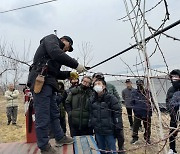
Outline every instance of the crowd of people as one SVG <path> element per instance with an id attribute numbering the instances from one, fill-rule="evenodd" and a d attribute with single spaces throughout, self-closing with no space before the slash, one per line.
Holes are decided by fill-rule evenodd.
<path id="1" fill-rule="evenodd" d="M 126 150 L 124 148 L 124 138 L 122 114 L 122 101 L 126 108 L 128 116 L 130 128 L 132 131 L 132 137 L 131 144 L 135 144 L 138 140 L 138 131 L 142 130 L 142 123 L 144 127 L 144 139 L 146 144 L 151 144 L 151 119 L 154 101 L 151 92 L 145 86 L 144 80 L 140 79 L 137 79 L 136 84 L 137 87 L 133 87 L 130 78 L 125 81 L 127 87 L 122 92 L 122 100 L 120 97 L 115 87 L 105 80 L 103 73 L 95 73 L 91 76 L 84 75 L 80 82 L 78 74 L 86 71 L 86 67 L 78 63 L 77 61 L 66 54 L 67 51 L 72 52 L 73 50 L 73 40 L 68 36 L 64 36 L 59 38 L 55 35 L 51 34 L 42 39 L 34 57 L 33 63 L 30 68 L 27 85 L 32 90 L 35 113 L 36 134 L 37 138 L 37 144 L 42 154 L 57 154 L 56 150 L 50 145 L 49 140 L 50 137 L 54 137 L 56 142 L 57 147 L 63 146 L 65 144 L 70 144 L 74 143 L 73 136 L 94 135 L 98 148 L 101 149 L 101 153 L 106 153 L 106 150 L 116 153 L 124 154 Z M 170 124 L 170 147 L 169 154 L 173 154 L 177 153 L 175 140 L 178 132 L 174 130 L 179 127 L 178 123 L 179 119 L 178 118 L 180 102 L 180 70 L 176 69 L 170 73 L 170 77 L 172 84 L 167 93 L 166 104 L 171 119 Z M 17 114 L 17 109 L 16 100 L 19 92 L 10 84 L 9 89 L 5 94 L 6 99 L 7 97 L 7 108 L 8 126 L 12 120 L 12 124 L 16 124 Z M 61 65 L 64 65 L 77 70 L 77 72 L 65 71 L 60 71 Z M 67 112 L 71 138 L 70 136 L 66 136 L 67 127 L 66 120 L 66 112 Z M 63 80 L 69 79 L 71 86 L 66 90 Z M 116 140 L 118 145 L 118 150 L 116 147 Z"/>

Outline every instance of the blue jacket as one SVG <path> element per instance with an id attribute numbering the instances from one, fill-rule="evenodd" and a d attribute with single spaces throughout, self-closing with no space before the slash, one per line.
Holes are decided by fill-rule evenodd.
<path id="1" fill-rule="evenodd" d="M 136 89 L 135 88 L 132 92 L 132 98 L 131 102 L 135 116 L 138 116 L 136 117 L 140 116 L 140 117 L 144 118 L 152 116 L 152 112 L 151 101 L 149 100 L 152 100 L 152 96 L 150 92 L 146 90 L 145 89 L 145 94 L 144 94 L 140 91 Z"/>

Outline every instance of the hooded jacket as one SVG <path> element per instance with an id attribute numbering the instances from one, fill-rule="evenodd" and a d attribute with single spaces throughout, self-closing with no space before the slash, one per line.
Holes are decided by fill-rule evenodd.
<path id="1" fill-rule="evenodd" d="M 97 133 L 103 135 L 114 135 L 115 133 L 115 129 L 121 130 L 123 129 L 122 118 L 122 113 L 120 105 L 117 99 L 114 95 L 110 94 L 107 92 L 106 92 L 100 97 L 99 97 L 96 92 L 92 98 L 91 96 L 90 107 L 90 127 L 91 125 L 94 129 L 95 133 Z"/>
<path id="2" fill-rule="evenodd" d="M 175 92 L 180 91 L 180 84 L 178 82 L 180 82 L 180 81 L 175 81 L 176 83 L 175 84 L 171 83 L 174 85 L 172 86 L 168 89 L 168 91 L 166 95 L 166 107 L 168 112 L 171 113 L 172 111 L 172 105 L 171 107 L 172 103 L 170 105 L 170 102 Z M 176 74 L 180 76 L 180 70 L 176 69 L 174 70 L 169 74 L 171 75 L 172 74 Z M 170 81 L 172 82 L 174 81 Z M 179 84 L 179 86 L 177 85 Z"/>
<path id="3" fill-rule="evenodd" d="M 5 97 L 7 100 L 6 108 L 7 107 L 13 107 L 18 106 L 18 102 L 17 98 L 18 100 L 19 91 L 17 90 L 12 91 L 8 90 L 5 92 Z"/>
<path id="4" fill-rule="evenodd" d="M 69 93 L 67 97 L 65 105 L 66 107 L 66 111 L 68 112 L 69 120 L 71 120 L 72 126 L 77 129 L 79 129 L 79 130 L 88 128 L 89 116 L 89 104 L 90 96 L 92 95 L 92 91 L 91 88 L 84 90 L 80 84 L 79 86 L 72 88 Z"/>
<path id="5" fill-rule="evenodd" d="M 74 59 L 67 55 L 62 49 L 64 48 L 64 44 L 56 35 L 52 34 L 43 38 L 40 42 L 40 44 L 36 52 L 33 60 L 33 64 L 31 65 L 29 74 L 28 79 L 27 85 L 32 89 L 33 89 L 36 77 L 37 77 L 37 75 L 41 73 L 43 67 L 47 64 L 47 68 L 43 73 L 43 74 L 45 77 L 45 84 L 48 84 L 52 86 L 56 91 L 59 89 L 57 79 L 61 79 L 63 80 L 69 77 L 70 77 L 70 71 L 60 71 L 61 65 L 64 65 L 74 69 L 77 68 L 78 64 L 78 62 Z"/>

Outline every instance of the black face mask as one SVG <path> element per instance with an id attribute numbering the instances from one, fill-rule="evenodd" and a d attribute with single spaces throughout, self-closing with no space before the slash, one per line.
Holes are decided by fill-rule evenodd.
<path id="1" fill-rule="evenodd" d="M 84 90 L 87 90 L 89 87 L 86 86 L 81 84 L 81 88 Z"/>
<path id="2" fill-rule="evenodd" d="M 137 85 L 137 89 L 140 90 L 144 90 L 144 89 L 143 85 Z"/>
<path id="3" fill-rule="evenodd" d="M 176 81 L 172 81 L 172 84 L 175 89 L 180 89 L 180 80 Z"/>
<path id="4" fill-rule="evenodd" d="M 71 83 L 71 87 L 75 87 L 78 86 L 78 83 Z"/>

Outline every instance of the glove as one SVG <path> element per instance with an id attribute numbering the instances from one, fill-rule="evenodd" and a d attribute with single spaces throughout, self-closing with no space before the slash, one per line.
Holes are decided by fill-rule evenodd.
<path id="1" fill-rule="evenodd" d="M 78 73 L 76 72 L 70 72 L 70 79 L 78 79 L 79 77 Z"/>
<path id="2" fill-rule="evenodd" d="M 80 64 L 79 63 L 76 69 L 78 72 L 79 73 L 81 73 L 88 70 L 82 65 Z"/>

